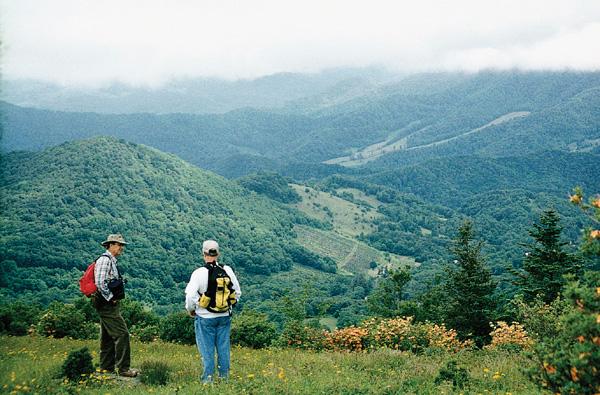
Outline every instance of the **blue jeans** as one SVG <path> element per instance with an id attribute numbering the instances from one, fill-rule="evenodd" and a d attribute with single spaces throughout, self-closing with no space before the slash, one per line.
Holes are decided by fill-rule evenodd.
<path id="1" fill-rule="evenodd" d="M 202 358 L 203 368 L 202 379 L 203 383 L 211 383 L 214 377 L 215 367 L 215 349 L 217 353 L 218 371 L 221 379 L 227 380 L 229 375 L 230 365 L 230 342 L 231 316 L 227 316 L 211 318 L 203 318 L 199 316 L 195 316 L 195 325 L 196 343 Z"/>

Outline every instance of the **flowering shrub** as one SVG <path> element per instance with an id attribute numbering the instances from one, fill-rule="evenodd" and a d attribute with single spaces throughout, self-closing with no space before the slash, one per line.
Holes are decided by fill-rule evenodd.
<path id="1" fill-rule="evenodd" d="M 376 348 L 386 348 L 417 353 L 421 353 L 427 350 L 436 349 L 453 352 L 471 347 L 472 341 L 459 341 L 455 331 L 446 329 L 444 325 L 433 324 L 429 322 L 419 323 L 413 323 L 413 317 L 400 317 L 391 319 L 380 319 L 374 318 L 363 322 L 358 327 L 352 326 L 329 333 L 311 328 L 288 324 L 282 336 L 285 340 L 287 346 L 299 348 L 321 349 L 359 351 Z"/>
<path id="2" fill-rule="evenodd" d="M 142 342 L 147 343 L 157 341 L 159 337 L 159 327 L 154 325 L 149 326 L 145 327 L 138 327 L 134 324 L 129 330 L 132 339 Z"/>
<path id="3" fill-rule="evenodd" d="M 542 387 L 555 393 L 586 394 L 593 394 L 600 393 L 600 360 L 600 272 L 587 272 L 582 280 L 569 283 L 564 292 L 565 297 L 571 304 L 571 309 L 559 318 L 563 330 L 558 336 L 550 337 L 541 337 L 534 342 L 533 351 L 529 356 L 536 361 L 537 366 L 527 372 L 531 379 Z"/>
<path id="4" fill-rule="evenodd" d="M 416 328 L 422 333 L 424 338 L 428 339 L 427 347 L 431 349 L 440 349 L 445 351 L 456 352 L 462 350 L 473 348 L 473 341 L 471 340 L 460 341 L 457 332 L 453 329 L 447 329 L 444 324 L 439 325 L 428 322 L 425 323 L 417 324 Z"/>
<path id="5" fill-rule="evenodd" d="M 532 342 L 531 338 L 528 336 L 527 332 L 522 325 L 516 322 L 509 326 L 506 322 L 500 321 L 496 324 L 490 323 L 493 330 L 491 333 L 492 339 L 492 343 L 484 347 L 486 349 L 497 350 L 495 349 L 510 351 L 518 351 L 530 349 Z"/>
<path id="6" fill-rule="evenodd" d="M 313 350 L 317 351 L 322 350 L 325 346 L 328 332 L 324 331 L 324 330 L 304 325 L 301 321 L 294 320 L 286 322 L 279 341 L 279 344 L 284 347 L 289 347 L 298 349 Z"/>
<path id="7" fill-rule="evenodd" d="M 353 325 L 351 326 L 340 330 L 336 330 L 332 333 L 327 335 L 324 341 L 324 344 L 327 349 L 338 350 L 342 350 L 359 351 L 363 350 L 369 336 L 368 330 L 364 328 L 358 328 Z"/>
<path id="8" fill-rule="evenodd" d="M 85 339 L 93 337 L 97 334 L 98 330 L 93 323 L 87 322 L 84 314 L 73 306 L 57 302 L 52 302 L 49 306 L 45 314 L 41 317 L 37 327 L 38 333 L 44 336 L 50 336 L 57 338 L 69 337 L 75 339 Z"/>

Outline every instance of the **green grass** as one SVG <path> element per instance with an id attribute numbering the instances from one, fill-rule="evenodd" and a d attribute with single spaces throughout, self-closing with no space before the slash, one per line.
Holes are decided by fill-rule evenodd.
<path id="1" fill-rule="evenodd" d="M 380 350 L 363 353 L 310 352 L 285 349 L 255 350 L 240 348 L 232 348 L 232 369 L 229 382 L 205 387 L 200 381 L 201 365 L 196 347 L 161 343 L 132 343 L 132 368 L 138 368 L 148 360 L 166 361 L 172 376 L 166 385 L 147 385 L 135 380 L 121 380 L 109 375 L 96 375 L 96 379 L 74 383 L 66 383 L 56 377 L 68 352 L 84 347 L 93 351 L 94 364 L 98 364 L 98 341 L 59 340 L 34 337 L 0 337 L 0 393 L 29 394 L 175 394 L 424 394 L 542 394 L 519 370 L 530 362 L 519 355 L 500 352 L 468 352 L 428 356 L 421 356 L 388 350 Z M 452 358 L 468 371 L 469 385 L 461 390 L 455 390 L 448 381 L 436 386 L 434 382 L 440 370 Z"/>

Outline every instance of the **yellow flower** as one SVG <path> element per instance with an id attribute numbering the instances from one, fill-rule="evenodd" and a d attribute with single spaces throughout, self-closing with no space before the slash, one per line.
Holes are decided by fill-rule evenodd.
<path id="1" fill-rule="evenodd" d="M 246 377 L 250 378 L 254 377 L 254 374 L 250 374 Z"/>

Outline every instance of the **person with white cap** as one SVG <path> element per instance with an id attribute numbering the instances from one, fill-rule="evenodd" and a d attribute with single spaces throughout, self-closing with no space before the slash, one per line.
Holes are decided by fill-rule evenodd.
<path id="1" fill-rule="evenodd" d="M 126 377 L 135 377 L 138 373 L 130 368 L 130 337 L 127 326 L 120 312 L 119 299 L 124 296 L 123 288 L 112 289 L 110 285 L 121 278 L 117 264 L 117 258 L 123 251 L 124 247 L 128 244 L 121 235 L 110 234 L 102 244 L 107 250 L 97 259 L 94 271 L 95 282 L 98 290 L 94 295 L 92 300 L 100 317 L 100 368 L 112 373 L 116 367 L 118 375 Z"/>
<path id="2" fill-rule="evenodd" d="M 220 379 L 227 381 L 230 368 L 230 337 L 232 306 L 241 297 L 241 291 L 239 283 L 231 267 L 217 262 L 219 254 L 219 244 L 213 240 L 206 240 L 203 244 L 204 265 L 194 271 L 185 290 L 186 297 L 185 306 L 190 316 L 194 318 L 196 341 L 202 360 L 203 368 L 202 383 L 213 383 L 215 371 L 215 349 L 217 356 L 217 364 Z M 214 301 L 207 295 L 215 295 L 215 284 L 219 281 L 219 285 L 225 285 L 218 291 L 221 299 L 226 299 L 224 303 L 216 306 Z"/>

